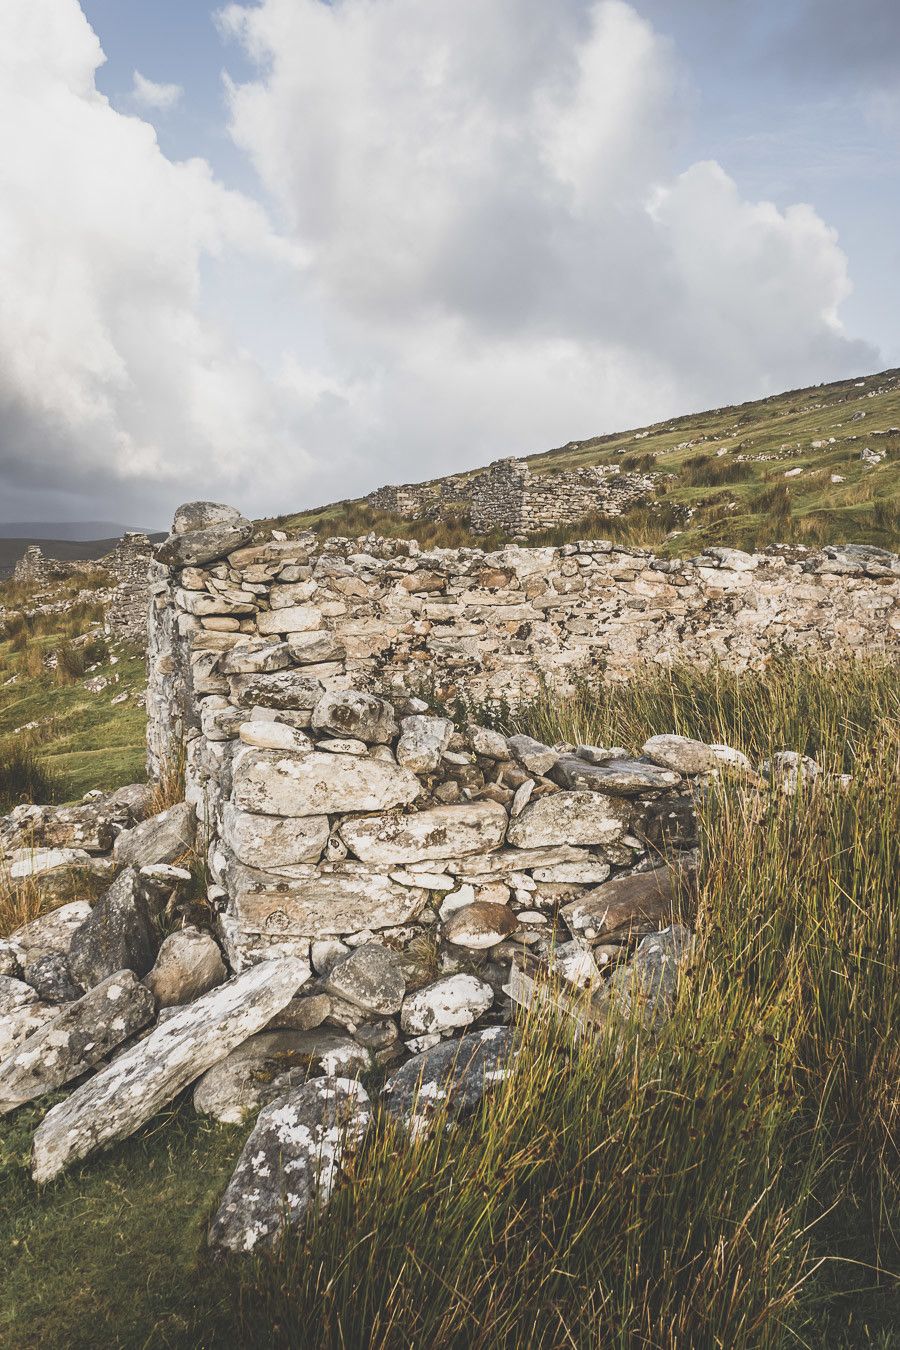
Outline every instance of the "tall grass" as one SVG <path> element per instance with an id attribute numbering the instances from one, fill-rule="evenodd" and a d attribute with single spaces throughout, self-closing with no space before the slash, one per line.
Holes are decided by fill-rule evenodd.
<path id="1" fill-rule="evenodd" d="M 33 743 L 29 732 L 19 738 L 29 744 L 0 743 L 0 814 L 8 812 L 16 805 L 26 802 L 48 803 L 58 799 L 59 784 L 52 772 L 37 759 L 32 748 Z"/>
<path id="2" fill-rule="evenodd" d="M 702 857 L 697 959 L 681 987 L 675 1014 L 656 1037 L 628 1022 L 585 1040 L 542 1014 L 526 1018 L 516 1068 L 472 1125 L 411 1148 L 382 1122 L 325 1216 L 305 1240 L 290 1240 L 275 1259 L 240 1268 L 236 1312 L 242 1345 L 340 1346 L 719 1348 L 890 1344 L 898 1269 L 900 1079 L 900 923 L 895 896 L 900 867 L 900 748 L 895 681 L 878 662 L 814 672 L 786 660 L 755 676 L 649 671 L 630 685 L 532 708 L 522 725 L 551 739 L 640 742 L 653 731 L 677 730 L 731 743 L 755 756 L 777 745 L 813 750 L 827 766 L 852 765 L 851 786 L 784 796 L 726 782 L 699 801 Z"/>

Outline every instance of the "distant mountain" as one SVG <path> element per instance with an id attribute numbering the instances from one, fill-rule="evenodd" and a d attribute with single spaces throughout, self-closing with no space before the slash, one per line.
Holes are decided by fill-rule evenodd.
<path id="1" fill-rule="evenodd" d="M 13 539 L 69 541 L 92 541 L 119 538 L 128 530 L 139 527 L 125 526 L 118 523 L 105 521 L 49 522 L 32 522 L 12 522 L 0 523 L 0 539 Z"/>

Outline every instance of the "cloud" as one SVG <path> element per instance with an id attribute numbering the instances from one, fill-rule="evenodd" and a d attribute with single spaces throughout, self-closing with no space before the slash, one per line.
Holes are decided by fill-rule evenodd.
<path id="1" fill-rule="evenodd" d="M 226 8 L 219 24 L 259 64 L 256 78 L 229 88 L 231 133 L 257 169 L 268 206 L 222 186 L 202 159 L 166 159 L 148 122 L 117 112 L 95 88 L 103 53 L 76 0 L 6 0 L 0 12 L 0 121 L 17 132 L 0 140 L 0 481 L 11 511 L 33 519 L 53 511 L 153 521 L 190 495 L 219 497 L 261 514 L 357 494 L 381 482 L 425 477 L 624 425 L 872 367 L 877 353 L 844 335 L 838 314 L 850 282 L 838 240 L 811 207 L 747 202 L 720 165 L 681 163 L 678 131 L 690 102 L 675 50 L 623 0 L 331 0 L 271 0 Z"/>
<path id="2" fill-rule="evenodd" d="M 136 69 L 133 74 L 132 97 L 139 106 L 151 110 L 168 111 L 175 107 L 183 95 L 183 88 L 175 83 L 157 83 L 144 76 Z"/>

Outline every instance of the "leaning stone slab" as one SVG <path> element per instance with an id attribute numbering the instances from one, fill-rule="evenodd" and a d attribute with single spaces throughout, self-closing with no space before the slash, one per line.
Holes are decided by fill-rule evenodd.
<path id="1" fill-rule="evenodd" d="M 233 802 L 243 810 L 278 816 L 319 815 L 349 811 L 378 811 L 409 803 L 420 793 L 421 785 L 414 774 L 392 762 L 368 757 L 338 756 L 316 752 L 303 754 L 248 748 L 236 757 L 233 768 Z"/>
<path id="2" fill-rule="evenodd" d="M 0 1116 L 71 1081 L 93 1067 L 117 1046 L 153 1020 L 155 1009 L 153 996 L 130 971 L 124 970 L 110 977 L 77 1001 L 70 1004 L 35 1031 L 0 1064 Z"/>
<path id="3" fill-rule="evenodd" d="M 652 736 L 642 747 L 642 753 L 656 764 L 679 773 L 698 774 L 712 771 L 720 767 L 721 761 L 711 746 L 697 740 L 672 734 Z"/>
<path id="4" fill-rule="evenodd" d="M 544 796 L 530 803 L 511 824 L 508 833 L 508 843 L 526 849 L 559 845 L 601 845 L 617 842 L 628 829 L 632 809 L 627 800 L 592 791 L 564 791 Z"/>
<path id="5" fill-rule="evenodd" d="M 91 914 L 91 905 L 84 901 L 73 901 L 27 923 L 15 931 L 2 945 L 10 950 L 23 969 L 47 955 L 68 952 L 74 934 Z"/>
<path id="6" fill-rule="evenodd" d="M 286 1005 L 309 976 L 308 966 L 292 957 L 263 962 L 174 1014 L 147 1037 L 77 1089 L 45 1117 L 35 1136 L 31 1174 L 38 1183 L 50 1180 L 71 1164 L 109 1143 L 127 1137 L 184 1088 L 270 1020 Z"/>
<path id="7" fill-rule="evenodd" d="M 636 1016 L 646 1027 L 655 1028 L 671 1013 L 675 1000 L 680 973 L 692 962 L 696 942 L 690 930 L 678 925 L 672 925 L 659 932 L 647 935 L 641 940 L 632 961 L 614 971 L 606 988 L 605 1007 L 628 1016 Z"/>
<path id="8" fill-rule="evenodd" d="M 498 848 L 502 844 L 507 824 L 507 815 L 503 806 L 490 800 L 459 805 L 446 805 L 407 815 L 381 815 L 344 821 L 340 827 L 341 836 L 351 852 L 363 861 L 379 865 L 394 865 L 455 857 L 466 854 L 486 852 Z"/>
<path id="9" fill-rule="evenodd" d="M 645 872 L 617 878 L 605 882 L 581 897 L 562 907 L 560 912 L 573 934 L 583 934 L 591 940 L 622 941 L 656 931 L 672 921 L 676 905 L 679 885 L 689 881 L 693 873 L 687 869 L 674 866 L 665 866 Z"/>
<path id="10" fill-rule="evenodd" d="M 386 1083 L 382 1096 L 383 1105 L 390 1115 L 400 1120 L 414 1139 L 426 1137 L 432 1131 L 435 1119 L 454 1121 L 470 1115 L 477 1109 L 487 1090 L 508 1077 L 515 1055 L 513 1032 L 508 1027 L 491 1027 L 451 1040 L 411 1057 Z"/>
<path id="11" fill-rule="evenodd" d="M 122 832 L 116 839 L 113 851 L 114 857 L 119 864 L 140 867 L 155 864 L 170 863 L 190 849 L 194 842 L 196 830 L 196 816 L 193 806 L 186 802 L 181 802 L 149 818 L 130 830 Z"/>
<path id="12" fill-rule="evenodd" d="M 328 841 L 330 830 L 328 817 L 324 815 L 289 817 L 267 815 L 242 811 L 232 803 L 225 803 L 222 814 L 222 839 L 240 861 L 248 866 L 263 869 L 279 868 L 319 859 Z"/>
<path id="13" fill-rule="evenodd" d="M 371 1122 L 369 1098 L 358 1082 L 342 1078 L 322 1078 L 302 1086 L 263 1110 L 248 1140 L 210 1228 L 209 1246 L 242 1254 L 273 1247 L 287 1228 L 297 1228 L 326 1206 L 339 1179 L 343 1160 L 358 1148 Z"/>
<path id="14" fill-rule="evenodd" d="M 128 868 L 120 875 L 106 894 L 94 907 L 89 916 L 73 936 L 69 953 L 69 966 L 74 979 L 85 989 L 91 988 L 119 970 L 130 969 L 142 978 L 153 966 L 161 942 L 161 938 L 146 890 L 136 869 Z"/>

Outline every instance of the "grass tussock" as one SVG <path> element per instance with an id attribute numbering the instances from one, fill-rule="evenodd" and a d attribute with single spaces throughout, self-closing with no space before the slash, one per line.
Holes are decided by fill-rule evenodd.
<path id="1" fill-rule="evenodd" d="M 59 784 L 52 772 L 35 757 L 30 733 L 21 738 L 30 744 L 14 743 L 0 743 L 0 814 L 7 813 L 17 805 L 27 802 L 48 803 L 58 800 Z"/>

